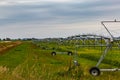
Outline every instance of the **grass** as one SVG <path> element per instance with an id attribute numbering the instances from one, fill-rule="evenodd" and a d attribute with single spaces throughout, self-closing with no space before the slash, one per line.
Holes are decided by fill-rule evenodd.
<path id="1" fill-rule="evenodd" d="M 13 68 L 15 68 L 20 62 L 21 64 L 27 55 L 25 53 L 29 52 L 27 51 L 29 50 L 23 48 L 25 48 L 30 45 L 23 44 L 25 45 L 20 45 L 16 47 L 11 49 L 12 50 L 8 50 L 5 54 L 0 56 L 0 65 L 2 65 L 5 64 L 3 65 Z M 24 50 L 23 51 L 23 49 L 24 49 Z"/>
<path id="2" fill-rule="evenodd" d="M 58 54 L 55 56 L 51 56 L 51 54 L 49 54 L 53 51 L 52 47 L 56 46 L 56 43 L 45 43 L 40 42 L 36 44 L 34 44 L 30 42 L 23 42 L 22 44 L 10 49 L 11 50 L 6 51 L 3 55 L 0 56 L 0 80 L 106 80 L 118 80 L 120 79 L 119 74 L 120 76 L 120 72 L 102 72 L 100 76 L 96 77 L 90 75 L 89 73 L 89 69 L 94 66 L 95 66 L 101 54 L 100 48 L 83 48 L 81 47 L 77 49 L 77 51 L 79 55 L 77 58 L 73 55 L 74 56 L 69 56 L 65 54 Z M 119 63 L 119 56 L 120 58 L 119 50 L 117 50 L 115 49 L 117 48 L 113 49 L 111 53 L 109 53 L 107 57 L 106 56 L 105 61 L 107 60 L 107 62 L 103 62 L 100 66 L 100 68 L 106 68 L 119 67 L 119 65 L 112 65 L 112 63 L 106 63 L 109 62 L 114 61 L 118 61 Z M 75 59 L 77 59 L 80 64 L 79 66 L 74 66 L 73 61 Z M 65 45 L 60 45 L 59 47 L 63 48 L 65 51 L 66 49 L 67 44 Z M 74 51 L 74 46 L 72 45 L 73 46 L 69 46 L 70 49 Z M 43 47 L 46 47 L 50 49 L 43 49 Z M 113 59 L 110 58 L 113 57 Z M 115 54 L 112 54 L 113 53 Z"/>

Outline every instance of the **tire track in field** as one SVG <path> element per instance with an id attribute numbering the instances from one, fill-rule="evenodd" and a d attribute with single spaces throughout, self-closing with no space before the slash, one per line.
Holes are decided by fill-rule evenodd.
<path id="1" fill-rule="evenodd" d="M 36 59 L 37 58 L 35 54 L 34 55 L 35 52 L 31 46 L 29 42 L 28 44 L 29 46 L 26 47 L 27 53 L 26 52 L 27 55 L 23 63 L 19 64 L 12 72 L 11 76 L 8 80 L 11 78 L 11 80 L 15 78 L 15 79 L 20 80 L 33 80 L 32 77 L 34 77 L 30 74 L 36 73 L 38 72 L 34 72 L 38 70 L 36 70 L 36 66 L 37 67 L 39 67 L 37 63 L 38 61 L 32 59 Z M 36 78 L 35 80 L 37 80 Z M 37 68 L 38 69 L 40 68 Z"/>
<path id="2" fill-rule="evenodd" d="M 12 42 L 4 43 L 4 41 L 1 45 L 0 43 L 0 54 L 3 54 L 5 52 L 3 51 L 8 51 L 8 50 L 21 44 L 23 42 L 19 41 L 14 41 L 16 42 Z"/>

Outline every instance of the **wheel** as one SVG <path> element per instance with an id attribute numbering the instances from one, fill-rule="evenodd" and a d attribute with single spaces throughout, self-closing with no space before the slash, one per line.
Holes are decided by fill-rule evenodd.
<path id="1" fill-rule="evenodd" d="M 56 52 L 52 52 L 51 55 L 54 56 L 56 55 Z"/>
<path id="2" fill-rule="evenodd" d="M 68 55 L 72 55 L 72 52 L 70 51 L 68 51 Z"/>
<path id="3" fill-rule="evenodd" d="M 91 75 L 95 76 L 99 76 L 100 75 L 100 71 L 99 68 L 95 67 L 92 67 L 89 72 L 90 72 Z"/>
<path id="4" fill-rule="evenodd" d="M 75 60 L 73 61 L 75 66 L 79 66 L 80 65 L 77 60 Z"/>

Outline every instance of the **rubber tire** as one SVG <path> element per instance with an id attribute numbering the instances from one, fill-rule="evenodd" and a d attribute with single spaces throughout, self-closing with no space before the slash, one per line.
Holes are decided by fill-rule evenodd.
<path id="1" fill-rule="evenodd" d="M 89 71 L 91 75 L 95 76 L 99 76 L 100 75 L 100 71 L 99 68 L 95 67 L 92 67 Z"/>
<path id="2" fill-rule="evenodd" d="M 77 60 L 74 60 L 73 62 L 75 66 L 80 66 L 80 65 Z"/>
<path id="3" fill-rule="evenodd" d="M 69 50 L 67 55 L 71 56 L 72 54 L 71 50 L 70 52 Z"/>
<path id="4" fill-rule="evenodd" d="M 56 55 L 56 52 L 52 52 L 51 55 L 54 56 Z"/>

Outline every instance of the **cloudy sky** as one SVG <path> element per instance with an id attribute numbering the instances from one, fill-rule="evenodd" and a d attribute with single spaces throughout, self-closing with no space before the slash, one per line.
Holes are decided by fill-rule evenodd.
<path id="1" fill-rule="evenodd" d="M 5 37 L 13 38 L 28 38 L 32 37 L 36 38 L 61 37 L 65 37 L 78 34 L 88 33 L 101 34 L 105 34 L 105 31 L 104 33 L 102 32 L 104 29 L 100 22 L 100 21 L 107 20 L 113 20 L 115 19 L 120 20 L 120 0 L 0 0 L 0 38 L 7 38 Z M 119 31 L 120 30 L 119 26 L 115 27 L 114 25 L 114 28 L 111 28 L 114 33 L 116 34 L 120 34 Z M 110 25 L 106 24 L 108 26 L 112 26 Z"/>

